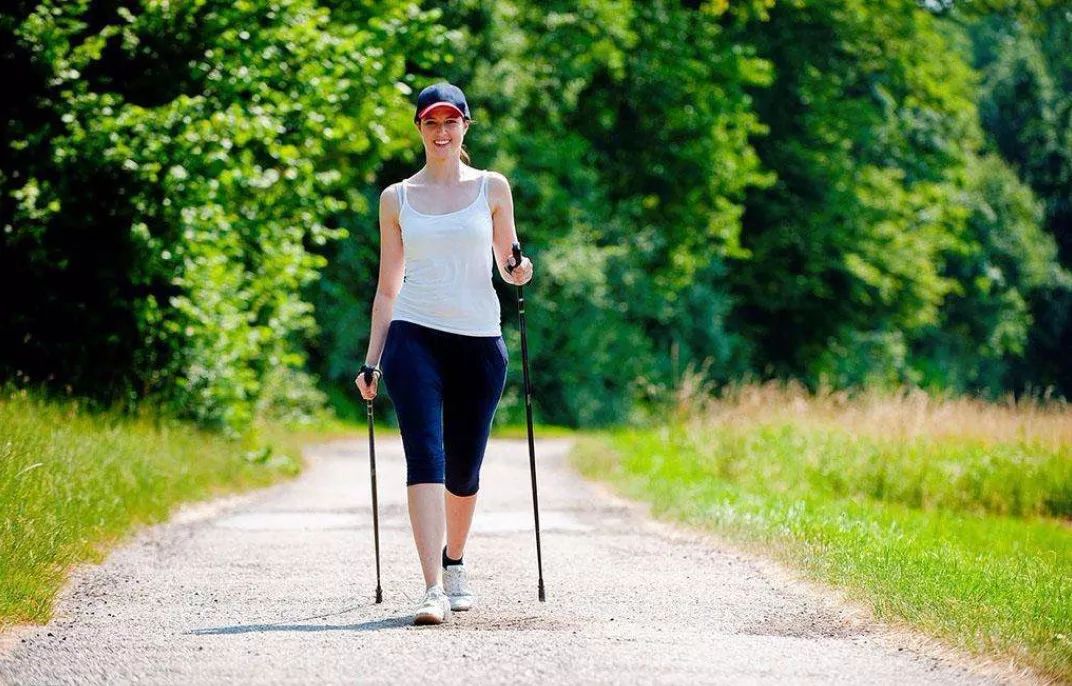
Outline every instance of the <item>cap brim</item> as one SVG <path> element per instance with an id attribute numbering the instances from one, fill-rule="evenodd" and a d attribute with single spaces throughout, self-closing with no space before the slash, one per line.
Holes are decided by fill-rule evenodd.
<path id="1" fill-rule="evenodd" d="M 453 103 L 445 102 L 436 102 L 426 107 L 418 113 L 417 118 L 421 119 L 434 109 L 441 107 L 445 107 L 454 111 L 458 116 L 465 117 L 464 113 L 455 105 Z"/>

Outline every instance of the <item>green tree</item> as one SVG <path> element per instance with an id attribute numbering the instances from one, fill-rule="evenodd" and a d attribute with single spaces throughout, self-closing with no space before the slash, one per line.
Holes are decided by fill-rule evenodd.
<path id="1" fill-rule="evenodd" d="M 1067 352 L 1072 349 L 1072 281 L 1067 274 L 1072 268 L 1072 57 L 1067 49 L 1072 39 L 1072 20 L 1064 3 L 1036 0 L 1032 2 L 1001 4 L 979 15 L 966 13 L 974 40 L 976 65 L 984 75 L 978 96 L 983 125 L 994 147 L 1041 200 L 1044 208 L 1043 225 L 1057 245 L 1063 272 L 1032 294 L 1028 301 L 1034 324 L 1023 361 L 1015 366 L 1013 386 L 1020 387 L 1052 388 L 1067 397 L 1072 395 L 1072 360 Z"/>
<path id="2" fill-rule="evenodd" d="M 942 268 L 943 254 L 962 243 L 967 210 L 959 200 L 967 156 L 981 141 L 972 100 L 972 72 L 957 56 L 934 18 L 911 3 L 850 0 L 811 2 L 801 0 L 776 4 L 765 23 L 744 28 L 774 68 L 772 85 L 754 92 L 756 112 L 770 132 L 754 142 L 765 167 L 778 174 L 775 184 L 748 192 L 741 242 L 751 256 L 734 264 L 729 272 L 738 303 L 732 320 L 756 346 L 755 366 L 762 374 L 800 377 L 811 383 L 897 383 L 914 380 L 909 347 L 916 334 L 939 321 L 941 305 L 956 283 Z"/>
<path id="3" fill-rule="evenodd" d="M 922 373 L 921 384 L 938 389 L 984 392 L 994 397 L 1003 394 L 1013 383 L 1012 372 L 1024 357 L 1032 329 L 1036 326 L 1029 303 L 1069 280 L 1058 261 L 1055 242 L 1043 227 L 1043 207 L 1028 187 L 1022 183 L 1004 160 L 990 154 L 970 164 L 969 186 L 964 196 L 970 211 L 965 242 L 946 255 L 944 273 L 957 283 L 943 304 L 938 321 L 921 336 L 915 347 L 914 361 Z"/>
<path id="4" fill-rule="evenodd" d="M 458 25 L 467 27 L 466 49 L 447 72 L 469 87 L 479 112 L 491 125 L 473 129 L 474 159 L 507 173 L 514 181 L 519 230 L 541 271 L 528 302 L 529 327 L 536 375 L 536 396 L 545 419 L 572 424 L 605 423 L 629 418 L 640 400 L 672 384 L 672 349 L 680 366 L 715 357 L 724 376 L 740 369 L 741 343 L 722 323 L 729 306 L 724 279 L 724 256 L 736 250 L 743 189 L 766 181 L 747 137 L 759 129 L 745 88 L 766 82 L 766 65 L 726 27 L 737 17 L 711 5 L 692 8 L 668 1 L 589 0 L 581 3 L 483 2 L 445 3 Z M 513 317 L 512 289 L 504 290 L 504 320 Z"/>
<path id="5" fill-rule="evenodd" d="M 3 226 L 0 270 L 21 295 L 9 301 L 3 329 L 2 370 L 108 400 L 158 396 L 181 414 L 212 425 L 236 428 L 248 423 L 270 373 L 289 373 L 289 385 L 305 386 L 303 338 L 315 332 L 311 305 L 301 299 L 301 287 L 315 278 L 325 259 L 312 250 L 346 233 L 329 225 L 341 214 L 365 206 L 360 188 L 369 182 L 404 122 L 389 113 L 401 109 L 407 94 L 397 83 L 405 71 L 405 56 L 436 51 L 443 33 L 411 2 L 383 1 L 339 12 L 309 0 L 236 3 L 208 0 L 185 3 L 55 2 L 22 2 L 0 14 L 5 69 L 20 74 L 20 91 L 4 110 Z"/>

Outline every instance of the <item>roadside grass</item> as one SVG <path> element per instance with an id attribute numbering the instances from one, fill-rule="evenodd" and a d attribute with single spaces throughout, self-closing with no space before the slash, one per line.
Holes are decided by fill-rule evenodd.
<path id="1" fill-rule="evenodd" d="M 1072 682 L 1072 413 L 1065 405 L 995 405 L 969 400 L 937 400 L 918 394 L 810 397 L 797 389 L 768 386 L 732 389 L 726 398 L 679 412 L 668 425 L 647 429 L 622 429 L 579 438 L 572 457 L 584 475 L 608 480 L 626 495 L 652 503 L 654 514 L 709 528 L 785 562 L 869 605 L 880 619 L 902 620 L 975 653 L 1008 658 L 1055 679 Z"/>
<path id="2" fill-rule="evenodd" d="M 165 520 L 178 504 L 262 486 L 296 475 L 301 467 L 301 436 L 278 426 L 265 427 L 262 437 L 252 433 L 241 439 L 230 439 L 178 422 L 151 417 L 125 418 L 116 413 L 84 410 L 77 402 L 44 401 L 22 392 L 9 392 L 0 397 L 0 627 L 23 622 L 48 622 L 54 599 L 74 564 L 101 561 L 109 549 L 137 526 Z"/>

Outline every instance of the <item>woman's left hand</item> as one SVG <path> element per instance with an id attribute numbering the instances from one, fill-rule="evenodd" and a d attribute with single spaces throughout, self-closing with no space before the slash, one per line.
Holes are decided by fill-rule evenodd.
<path id="1" fill-rule="evenodd" d="M 506 280 L 511 283 L 520 286 L 524 285 L 531 280 L 533 272 L 533 267 L 532 263 L 527 256 L 522 256 L 521 264 L 508 271 Z M 513 256 L 508 257 L 508 265 L 513 266 L 514 260 Z"/>

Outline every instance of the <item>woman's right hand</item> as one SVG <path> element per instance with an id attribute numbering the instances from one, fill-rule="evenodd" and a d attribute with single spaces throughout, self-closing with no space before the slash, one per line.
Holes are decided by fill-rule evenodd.
<path id="1" fill-rule="evenodd" d="M 378 370 L 372 373 L 372 380 L 370 384 L 366 382 L 365 373 L 360 371 L 355 379 L 355 383 L 364 400 L 369 401 L 375 399 L 377 392 L 378 382 L 381 374 Z"/>

